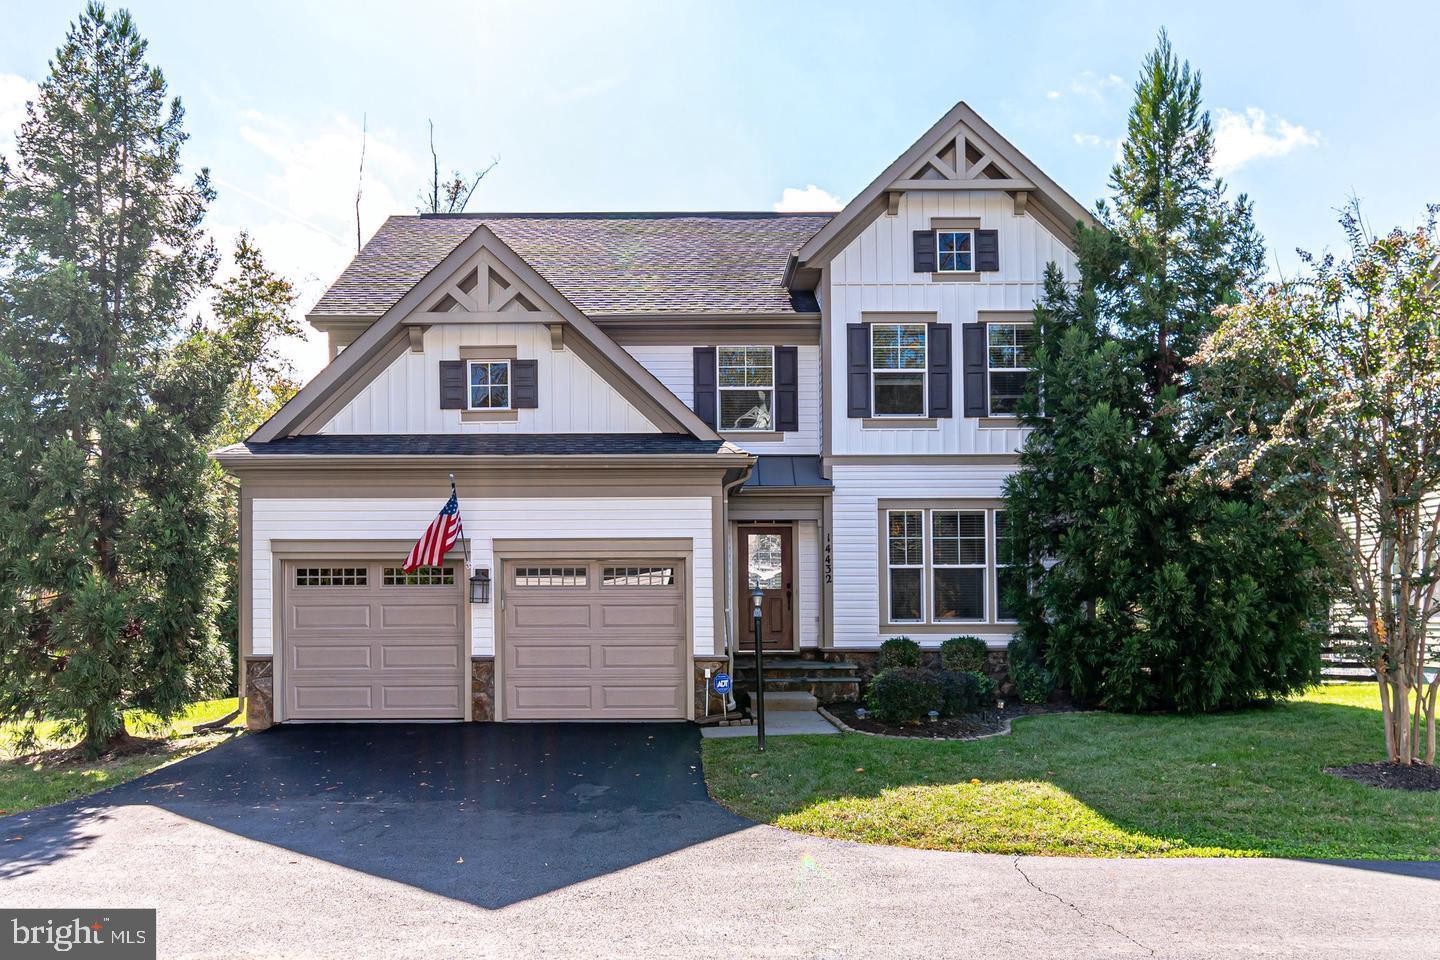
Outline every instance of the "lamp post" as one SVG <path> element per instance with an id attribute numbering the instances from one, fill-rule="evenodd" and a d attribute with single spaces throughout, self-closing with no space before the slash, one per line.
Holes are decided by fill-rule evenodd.
<path id="1" fill-rule="evenodd" d="M 765 746 L 764 677 L 762 627 L 762 604 L 764 592 L 757 586 L 752 592 L 755 647 L 756 685 L 756 715 L 758 750 L 763 753 Z"/>

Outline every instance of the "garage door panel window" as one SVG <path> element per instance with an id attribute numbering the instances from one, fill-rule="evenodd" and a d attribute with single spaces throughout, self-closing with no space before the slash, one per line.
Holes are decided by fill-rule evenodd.
<path id="1" fill-rule="evenodd" d="M 586 567 L 556 566 L 528 566 L 516 568 L 513 582 L 515 587 L 586 587 L 588 582 L 588 575 Z"/>
<path id="2" fill-rule="evenodd" d="M 455 567 L 445 567 L 420 567 L 408 573 L 398 567 L 383 567 L 382 583 L 386 587 L 455 586 Z"/>
<path id="3" fill-rule="evenodd" d="M 605 566 L 602 573 L 601 586 L 610 588 L 617 587 L 669 587 L 675 585 L 675 568 L 671 566 Z"/>
<path id="4" fill-rule="evenodd" d="M 368 587 L 368 569 L 364 567 L 297 567 L 295 571 L 295 587 Z"/>

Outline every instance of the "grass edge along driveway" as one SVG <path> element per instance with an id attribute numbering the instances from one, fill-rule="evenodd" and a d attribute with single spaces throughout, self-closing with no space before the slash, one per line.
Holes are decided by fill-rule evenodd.
<path id="1" fill-rule="evenodd" d="M 236 698 L 196 702 L 166 727 L 138 711 L 127 714 L 127 726 L 133 735 L 166 739 L 163 745 L 153 750 L 91 761 L 58 759 L 59 750 L 71 745 L 56 739 L 55 724 L 42 725 L 38 753 L 17 759 L 14 749 L 14 731 L 0 727 L 0 817 L 65 801 L 123 783 L 178 760 L 199 753 L 237 734 L 243 725 L 243 714 L 221 731 L 195 734 L 194 725 L 220 718 L 236 708 Z"/>
<path id="2" fill-rule="evenodd" d="M 1285 704 L 1201 717 L 1060 714 L 1019 720 L 1010 735 L 969 742 L 895 740 L 856 735 L 771 738 L 762 756 L 748 739 L 707 739 L 703 746 L 705 775 L 714 798 L 743 817 L 822 837 L 936 850 L 1066 856 L 1251 856 L 1376 859 L 1440 859 L 1440 793 L 1406 793 L 1365 786 L 1326 774 L 1323 768 L 1384 758 L 1375 685 L 1325 685 Z"/>

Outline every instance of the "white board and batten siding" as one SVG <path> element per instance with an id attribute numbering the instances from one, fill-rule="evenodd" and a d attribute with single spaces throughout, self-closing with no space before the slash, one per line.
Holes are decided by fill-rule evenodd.
<path id="1" fill-rule="evenodd" d="M 834 573 L 832 641 L 835 647 L 870 649 L 891 636 L 906 633 L 901 627 L 883 635 L 879 632 L 881 583 L 885 573 L 881 564 L 879 500 L 888 499 L 944 500 L 949 499 L 999 499 L 1003 493 L 1003 482 L 1014 469 L 1006 465 L 965 466 L 938 464 L 886 463 L 878 458 L 875 464 L 836 464 L 833 468 L 834 485 L 832 543 Z M 986 632 L 956 622 L 953 633 L 978 635 L 993 647 L 1004 647 L 1012 633 Z M 951 634 L 917 633 L 908 634 L 924 646 L 935 646 Z"/>
<path id="2" fill-rule="evenodd" d="M 963 418 L 960 325 L 975 322 L 980 311 L 1030 311 L 1042 294 L 1044 273 L 1048 263 L 1058 263 L 1070 279 L 1077 277 L 1074 256 L 1055 236 L 1029 216 L 1015 217 L 1011 197 L 998 191 L 928 191 L 905 193 L 894 216 L 881 214 L 831 262 L 829 300 L 825 307 L 835 349 L 829 359 L 829 381 L 838 392 L 831 407 L 832 451 L 835 455 L 874 454 L 878 455 L 999 454 L 1016 452 L 1021 442 L 1020 430 L 982 427 L 976 419 Z M 954 326 L 954 417 L 941 419 L 933 429 L 863 427 L 862 420 L 847 418 L 844 393 L 846 381 L 845 325 L 879 318 L 886 313 L 917 313 Z M 979 218 L 983 229 L 997 229 L 1001 270 L 974 281 L 935 280 L 913 269 L 913 231 L 930 229 L 933 218 Z"/>
<path id="3" fill-rule="evenodd" d="M 748 451 L 757 454 L 788 454 L 795 455 L 816 454 L 820 453 L 820 348 L 815 345 L 802 345 L 797 348 L 798 376 L 798 431 L 785 433 L 783 441 L 763 441 L 747 439 L 743 431 L 733 433 L 734 441 Z M 694 370 L 693 347 L 680 345 L 630 345 L 625 348 L 689 408 L 694 409 Z"/>
<path id="4" fill-rule="evenodd" d="M 471 563 L 494 570 L 493 540 L 520 539 L 533 542 L 547 539 L 594 538 L 632 539 L 686 538 L 691 541 L 689 608 L 696 656 L 716 652 L 712 571 L 712 501 L 705 497 L 634 498 L 461 499 L 461 514 L 470 541 Z M 437 501 L 431 499 L 255 499 L 252 508 L 252 652 L 258 655 L 274 654 L 273 541 L 416 540 L 435 516 Z M 489 604 L 471 604 L 471 651 L 474 656 L 494 655 L 495 594 Z M 396 558 L 397 566 L 403 559 L 403 550 Z M 568 559 L 559 550 L 555 559 Z M 322 551 L 314 559 L 325 559 Z"/>
<path id="5" fill-rule="evenodd" d="M 406 352 L 396 359 L 320 430 L 325 434 L 518 433 L 657 433 L 656 427 L 601 376 L 568 349 L 552 350 L 550 329 L 537 323 L 435 325 L 425 332 L 423 353 Z M 459 411 L 439 407 L 439 360 L 460 360 L 460 347 L 514 347 L 520 359 L 536 359 L 539 395 L 537 408 L 518 410 L 516 420 L 496 422 L 462 422 Z"/>

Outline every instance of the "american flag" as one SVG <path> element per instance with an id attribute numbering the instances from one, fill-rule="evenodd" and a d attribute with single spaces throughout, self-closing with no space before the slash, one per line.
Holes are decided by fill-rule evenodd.
<path id="1" fill-rule="evenodd" d="M 437 566 L 443 563 L 445 553 L 453 547 L 463 529 L 458 506 L 457 495 L 452 488 L 452 495 L 418 541 L 406 559 L 403 569 L 407 574 L 422 566 Z"/>

